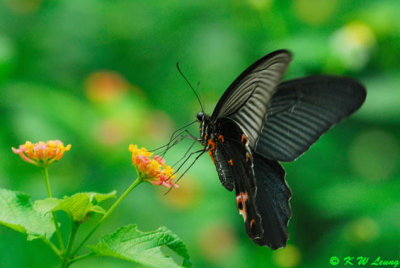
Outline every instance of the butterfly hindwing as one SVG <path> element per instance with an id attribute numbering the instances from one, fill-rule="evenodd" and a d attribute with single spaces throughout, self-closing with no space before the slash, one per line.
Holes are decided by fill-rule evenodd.
<path id="1" fill-rule="evenodd" d="M 237 207 L 244 220 L 247 234 L 254 242 L 260 245 L 266 245 L 274 249 L 285 246 L 288 238 L 287 226 L 291 213 L 289 202 L 291 192 L 284 179 L 285 173 L 282 167 L 275 161 L 271 161 L 256 153 L 253 153 L 251 149 L 248 145 L 248 141 L 239 125 L 235 122 L 227 118 L 224 118 L 217 123 L 217 132 L 221 134 L 215 139 L 215 145 L 214 157 L 217 170 L 222 183 L 229 190 L 235 189 Z"/>
<path id="2" fill-rule="evenodd" d="M 225 118 L 219 121 L 218 127 L 219 129 L 218 133 L 222 133 L 222 137 L 220 136 L 216 142 L 216 146 L 214 156 L 218 174 L 223 184 L 227 188 L 224 182 L 228 181 L 232 183 L 234 187 L 236 196 L 236 202 L 239 213 L 243 218 L 248 236 L 255 241 L 263 237 L 263 231 L 261 221 L 261 217 L 257 210 L 256 201 L 256 183 L 253 168 L 252 158 L 246 148 L 246 140 L 242 140 L 243 133 L 238 125 L 230 119 Z"/>
<path id="3" fill-rule="evenodd" d="M 288 239 L 288 222 L 292 214 L 289 202 L 291 196 L 291 192 L 285 180 L 285 172 L 278 162 L 267 159 L 255 152 L 253 156 L 254 169 L 256 181 L 256 206 L 259 214 L 261 215 L 262 227 L 264 231 L 263 236 L 254 241 L 260 245 L 266 245 L 274 249 L 280 248 L 285 246 Z"/>

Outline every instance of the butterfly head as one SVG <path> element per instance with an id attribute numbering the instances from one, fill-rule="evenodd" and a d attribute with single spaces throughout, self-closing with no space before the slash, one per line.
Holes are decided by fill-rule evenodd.
<path id="1" fill-rule="evenodd" d="M 204 113 L 200 111 L 199 113 L 198 111 L 196 118 L 197 116 L 197 120 L 200 122 L 203 122 L 205 117 L 205 114 Z"/>
<path id="2" fill-rule="evenodd" d="M 202 112 L 198 112 L 196 118 L 197 116 L 197 121 L 200 122 L 200 132 L 201 142 L 204 146 L 207 142 L 207 139 L 211 138 L 211 134 L 212 132 L 210 118 L 209 116 Z"/>

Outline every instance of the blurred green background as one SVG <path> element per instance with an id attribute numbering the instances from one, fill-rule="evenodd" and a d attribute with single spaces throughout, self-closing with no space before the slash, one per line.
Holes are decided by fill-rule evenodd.
<path id="1" fill-rule="evenodd" d="M 193 120 L 200 108 L 195 97 L 176 70 L 176 61 L 194 85 L 200 80 L 200 87 L 205 97 L 206 111 L 210 113 L 227 86 L 252 62 L 275 49 L 285 48 L 293 51 L 294 59 L 285 79 L 317 73 L 325 73 L 351 76 L 365 84 L 368 91 L 366 103 L 354 116 L 329 131 L 297 162 L 284 165 L 293 194 L 292 201 L 293 217 L 289 224 L 290 237 L 287 248 L 275 251 L 255 245 L 246 236 L 241 216 L 237 212 L 234 195 L 221 186 L 214 167 L 208 156 L 203 156 L 180 182 L 180 188 L 164 197 L 165 190 L 145 184 L 136 189 L 121 205 L 91 240 L 129 223 L 137 223 L 142 230 L 153 230 L 163 224 L 178 234 L 186 243 L 195 267 L 329 267 L 329 257 L 360 256 L 400 260 L 400 171 L 399 164 L 400 120 L 400 1 L 340 0 L 312 0 L 280 1 L 274 0 L 214 1 L 58 0 L 1 0 L 0 6 L 0 187 L 27 192 L 35 199 L 46 198 L 46 193 L 40 170 L 20 160 L 10 149 L 28 141 L 59 139 L 73 147 L 60 162 L 49 167 L 54 195 L 60 197 L 80 191 L 108 192 L 116 189 L 121 193 L 136 177 L 127 148 L 130 143 L 153 148 L 164 144 L 173 130 Z M 57 257 L 39 241 L 27 242 L 23 235 L 0 226 L 0 267 L 57 267 Z M 77 263 L 71 267 L 137 267 L 132 263 L 106 258 L 93 258 Z M 172 163 L 184 154 L 190 143 L 183 143 L 167 154 L 167 163 Z M 69 228 L 65 214 L 59 213 L 65 228 Z M 191 130 L 197 134 L 197 126 Z"/>

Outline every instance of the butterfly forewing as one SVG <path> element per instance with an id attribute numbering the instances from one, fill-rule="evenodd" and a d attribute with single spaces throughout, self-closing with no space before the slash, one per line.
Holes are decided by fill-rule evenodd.
<path id="1" fill-rule="evenodd" d="M 364 87 L 352 79 L 327 76 L 316 76 L 293 80 L 280 84 L 277 91 L 273 96 L 265 119 L 265 123 L 261 133 L 256 147 L 256 151 L 268 158 L 281 161 L 293 161 L 303 153 L 324 133 L 332 126 L 358 109 L 364 101 L 366 95 Z"/>
<path id="2" fill-rule="evenodd" d="M 278 50 L 260 59 L 245 70 L 228 88 L 218 103 L 213 113 L 212 118 L 214 122 L 218 119 L 224 117 L 230 118 L 239 123 L 249 140 L 250 146 L 254 147 L 258 138 L 261 129 L 263 125 L 268 104 L 275 91 L 278 84 L 284 74 L 291 59 L 291 53 L 285 50 Z"/>

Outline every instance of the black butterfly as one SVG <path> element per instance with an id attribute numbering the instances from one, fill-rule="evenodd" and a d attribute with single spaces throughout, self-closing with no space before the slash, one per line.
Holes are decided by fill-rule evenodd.
<path id="1" fill-rule="evenodd" d="M 220 180 L 224 187 L 230 191 L 235 189 L 238 211 L 243 216 L 247 234 L 255 243 L 276 249 L 285 246 L 288 239 L 288 221 L 292 214 L 289 202 L 291 192 L 285 180 L 285 171 L 277 161 L 289 162 L 296 159 L 302 154 L 324 133 L 333 125 L 357 110 L 365 100 L 366 94 L 365 88 L 359 83 L 349 78 L 326 76 L 314 76 L 292 80 L 279 84 L 291 60 L 291 53 L 286 50 L 278 50 L 263 57 L 246 69 L 227 89 L 218 103 L 211 117 L 199 111 L 197 118 L 200 123 L 201 143 L 209 153 L 215 164 Z"/>

